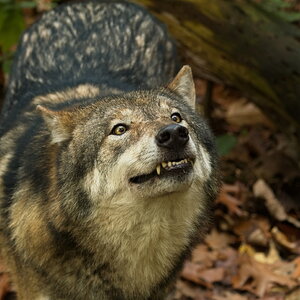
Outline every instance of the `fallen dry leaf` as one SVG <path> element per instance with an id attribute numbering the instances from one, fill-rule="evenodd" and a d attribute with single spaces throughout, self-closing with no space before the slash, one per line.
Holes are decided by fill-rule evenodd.
<path id="1" fill-rule="evenodd" d="M 287 300 L 299 300 L 300 298 L 300 287 L 298 288 L 287 295 L 284 299 Z"/>
<path id="2" fill-rule="evenodd" d="M 261 124 L 265 125 L 270 128 L 274 128 L 274 124 L 265 116 L 259 108 L 244 98 L 235 101 L 229 105 L 225 114 L 225 118 L 228 123 L 240 127 L 248 125 L 254 125 Z"/>
<path id="3" fill-rule="evenodd" d="M 267 264 L 273 264 L 280 261 L 281 259 L 277 250 L 274 244 L 275 243 L 271 241 L 269 251 L 267 255 L 266 254 L 262 252 L 258 252 L 253 255 L 253 257 L 256 261 Z"/>
<path id="4" fill-rule="evenodd" d="M 249 297 L 245 296 L 235 293 L 227 291 L 226 292 L 221 294 L 222 295 L 217 295 L 213 296 L 213 300 L 248 300 L 248 298 Z"/>
<path id="5" fill-rule="evenodd" d="M 225 269 L 221 267 L 217 267 L 219 268 L 215 268 L 207 269 L 203 270 L 198 273 L 200 278 L 209 283 L 219 282 L 223 280 L 225 275 Z"/>
<path id="6" fill-rule="evenodd" d="M 276 274 L 273 269 L 271 265 L 265 264 L 258 262 L 250 256 L 246 254 L 242 254 L 239 258 L 239 263 L 240 267 L 237 275 L 232 278 L 232 283 L 234 288 L 248 290 L 254 293 L 260 297 L 264 296 L 267 291 L 275 284 L 282 286 L 286 286 L 291 289 L 297 285 L 296 281 L 289 278 L 285 276 Z"/>
<path id="7" fill-rule="evenodd" d="M 219 195 L 216 201 L 217 203 L 221 203 L 227 207 L 229 213 L 235 215 L 241 216 L 245 214 L 244 213 L 241 209 L 240 207 L 242 204 L 241 200 L 237 197 L 240 193 L 240 186 L 237 184 L 233 185 L 223 184 L 220 191 Z"/>
<path id="8" fill-rule="evenodd" d="M 241 220 L 236 224 L 234 225 L 233 230 L 235 234 L 237 234 L 242 242 L 252 245 L 256 245 L 264 247 L 268 246 L 271 235 L 270 234 L 270 225 L 267 219 L 259 217 L 255 217 L 250 219 L 245 220 Z"/>
<path id="9" fill-rule="evenodd" d="M 213 262 L 215 258 L 216 254 L 213 253 L 209 251 L 208 246 L 204 245 L 205 244 L 200 244 L 192 251 L 192 255 L 191 260 L 192 262 L 200 265 L 200 263 L 204 267 L 208 268 L 213 266 Z"/>
<path id="10" fill-rule="evenodd" d="M 181 273 L 181 277 L 194 283 L 199 284 L 208 288 L 212 288 L 212 284 L 208 282 L 207 282 L 200 277 L 199 274 L 202 270 L 201 266 L 198 265 L 191 262 L 187 261 L 184 265 L 183 269 Z"/>
<path id="11" fill-rule="evenodd" d="M 178 280 L 176 284 L 176 290 L 175 299 L 179 299 L 182 297 L 180 296 L 185 296 L 191 298 L 195 300 L 205 300 L 204 296 L 204 292 L 199 289 L 199 287 L 194 286 L 190 284 L 187 282 L 180 280 Z"/>
<path id="12" fill-rule="evenodd" d="M 212 249 L 216 250 L 225 248 L 227 247 L 236 240 L 234 236 L 226 233 L 221 233 L 219 232 L 215 229 L 214 229 L 206 236 L 205 240 L 206 244 Z"/>
<path id="13" fill-rule="evenodd" d="M 293 253 L 295 253 L 300 254 L 300 248 L 298 243 L 289 241 L 288 237 L 275 226 L 276 227 L 273 227 L 271 231 L 272 235 L 277 243 L 284 247 L 286 249 Z"/>
<path id="14" fill-rule="evenodd" d="M 284 208 L 277 198 L 276 197 L 272 190 L 268 185 L 263 179 L 258 179 L 260 180 L 257 180 L 253 187 L 253 191 L 255 196 L 258 197 L 265 199 L 266 208 L 267 208 L 269 212 L 276 220 L 281 221 L 287 221 L 289 222 L 298 228 L 300 228 L 300 222 L 296 219 L 290 216 L 285 212 Z"/>
<path id="15" fill-rule="evenodd" d="M 295 268 L 291 276 L 292 276 L 292 278 L 298 279 L 300 282 L 300 256 L 298 257 L 295 259 L 294 259 L 293 263 L 295 264 Z"/>
<path id="16" fill-rule="evenodd" d="M 265 199 L 266 206 L 271 215 L 277 220 L 279 221 L 283 221 L 287 219 L 287 215 L 283 207 L 274 194 L 272 190 L 263 179 L 258 179 L 260 180 L 257 180 L 253 187 L 253 191 L 255 196 L 258 197 Z"/>

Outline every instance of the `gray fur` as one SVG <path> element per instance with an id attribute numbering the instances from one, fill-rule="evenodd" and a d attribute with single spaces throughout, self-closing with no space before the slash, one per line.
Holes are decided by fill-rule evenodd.
<path id="1" fill-rule="evenodd" d="M 0 239 L 2 255 L 10 269 L 19 299 L 74 300 L 90 299 L 113 300 L 163 300 L 194 243 L 204 235 L 210 223 L 212 204 L 218 190 L 217 159 L 213 137 L 204 119 L 195 112 L 194 86 L 190 67 L 184 66 L 174 80 L 167 86 L 176 68 L 175 46 L 162 25 L 140 7 L 126 2 L 93 1 L 80 3 L 67 4 L 48 13 L 23 34 L 15 59 L 2 116 L 0 152 Z M 187 129 L 188 138 L 183 146 L 175 150 L 158 145 L 156 138 L 161 129 L 175 122 L 172 118 L 173 113 L 180 114 L 179 125 Z M 119 136 L 114 130 L 119 123 L 127 130 Z"/>

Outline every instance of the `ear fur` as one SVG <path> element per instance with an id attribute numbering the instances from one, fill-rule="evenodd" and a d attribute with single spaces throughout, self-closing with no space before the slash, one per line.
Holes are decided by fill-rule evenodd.
<path id="1" fill-rule="evenodd" d="M 195 88 L 192 73 L 190 66 L 186 65 L 184 65 L 173 80 L 168 86 L 168 88 L 172 90 L 182 97 L 192 108 L 195 108 L 196 101 Z"/>
<path id="2" fill-rule="evenodd" d="M 51 133 L 52 139 L 52 143 L 54 144 L 59 143 L 68 139 L 71 137 L 72 131 L 74 127 L 74 123 L 71 112 L 63 111 L 55 111 L 47 108 L 41 105 L 37 105 L 36 109 L 41 113 Z"/>

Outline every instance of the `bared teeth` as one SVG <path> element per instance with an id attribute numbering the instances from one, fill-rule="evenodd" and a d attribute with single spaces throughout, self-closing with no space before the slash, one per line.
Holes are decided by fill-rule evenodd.
<path id="1" fill-rule="evenodd" d="M 161 171 L 161 165 L 159 165 L 156 167 L 157 175 L 160 175 Z"/>
<path id="2" fill-rule="evenodd" d="M 190 163 L 193 165 L 193 163 L 192 159 L 184 159 L 182 160 L 177 162 L 173 161 L 163 162 L 156 167 L 157 176 L 158 175 L 162 174 L 161 173 L 161 167 L 165 169 L 167 169 L 173 166 L 176 166 L 181 164 Z"/>

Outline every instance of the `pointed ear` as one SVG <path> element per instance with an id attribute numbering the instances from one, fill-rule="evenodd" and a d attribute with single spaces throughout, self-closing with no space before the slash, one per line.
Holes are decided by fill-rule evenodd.
<path id="1" fill-rule="evenodd" d="M 74 128 L 74 121 L 72 117 L 72 113 L 67 111 L 55 111 L 47 108 L 41 105 L 37 105 L 36 109 L 41 113 L 51 133 L 52 139 L 52 144 L 60 143 L 61 142 L 66 140 L 70 138 L 73 130 Z"/>
<path id="2" fill-rule="evenodd" d="M 184 98 L 185 101 L 193 108 L 195 108 L 196 101 L 195 88 L 191 69 L 188 65 L 184 65 L 178 73 L 174 79 L 168 86 L 168 88 L 172 90 Z"/>

